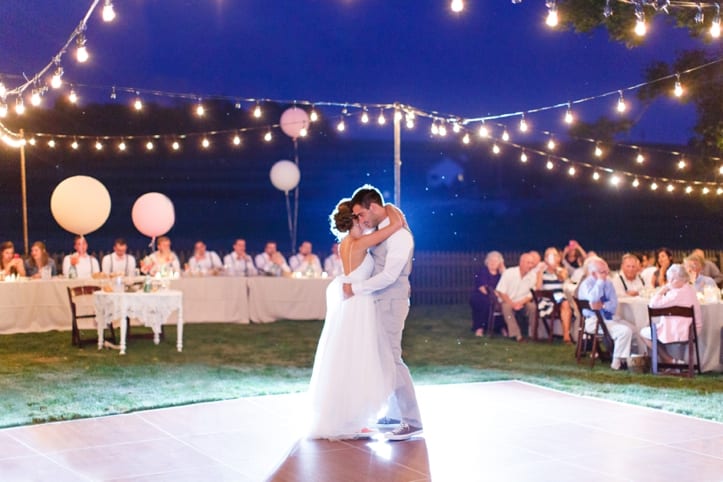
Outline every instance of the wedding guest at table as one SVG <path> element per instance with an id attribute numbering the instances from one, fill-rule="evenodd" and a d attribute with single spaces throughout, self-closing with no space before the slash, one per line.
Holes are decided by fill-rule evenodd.
<path id="1" fill-rule="evenodd" d="M 340 256 L 338 252 L 338 244 L 334 242 L 331 246 L 331 254 L 325 258 L 324 263 L 324 270 L 328 275 L 330 277 L 335 277 L 343 274 L 343 267 L 342 262 Z"/>
<path id="2" fill-rule="evenodd" d="M 668 283 L 661 288 L 658 292 L 654 294 L 649 303 L 650 308 L 662 308 L 674 306 L 692 306 L 694 311 L 697 332 L 701 334 L 702 324 L 702 315 L 700 305 L 694 288 L 689 282 L 690 278 L 685 268 L 679 264 L 672 264 L 667 271 Z M 690 318 L 671 316 L 657 317 L 655 323 L 658 341 L 663 344 L 686 341 L 688 337 L 690 322 Z M 679 360 L 675 360 L 665 349 L 662 344 L 658 349 L 659 357 L 663 363 L 684 363 Z M 640 330 L 641 337 L 648 347 L 652 348 L 651 327 L 647 326 Z"/>
<path id="3" fill-rule="evenodd" d="M 251 257 L 246 251 L 246 241 L 239 237 L 234 243 L 232 253 L 228 254 L 224 257 L 224 264 L 227 274 L 234 276 L 254 276 L 258 274 L 258 271 Z"/>
<path id="4" fill-rule="evenodd" d="M 656 252 L 656 269 L 653 274 L 652 281 L 652 287 L 657 288 L 663 286 L 667 283 L 666 273 L 668 268 L 674 263 L 672 251 L 665 247 L 661 247 Z"/>
<path id="5" fill-rule="evenodd" d="M 711 261 L 706 258 L 703 250 L 698 248 L 693 250 L 691 254 L 695 255 L 701 258 L 703 262 L 702 274 L 709 277 L 713 279 L 719 287 L 723 285 L 723 275 L 717 265 Z"/>
<path id="6" fill-rule="evenodd" d="M 501 253 L 497 251 L 491 251 L 485 256 L 484 265 L 474 276 L 474 280 L 475 286 L 471 294 L 469 302 L 472 310 L 472 330 L 476 336 L 480 337 L 484 335 L 484 331 L 492 328 L 487 326 L 491 311 L 493 308 L 493 301 L 494 291 L 500 280 L 502 273 L 505 269 L 504 263 L 504 259 Z"/>
<path id="7" fill-rule="evenodd" d="M 706 288 L 712 289 L 718 292 L 718 288 L 716 282 L 711 278 L 702 274 L 703 262 L 697 255 L 691 255 L 686 257 L 683 265 L 696 292 L 700 293 L 704 293 Z"/>
<path id="8" fill-rule="evenodd" d="M 290 274 L 291 270 L 284 257 L 277 249 L 277 244 L 273 241 L 268 241 L 263 252 L 256 256 L 255 261 L 256 266 L 260 273 L 272 276 L 281 276 L 285 274 Z"/>
<path id="9" fill-rule="evenodd" d="M 102 272 L 109 275 L 120 275 L 130 277 L 135 276 L 136 272 L 136 261 L 135 257 L 127 253 L 127 242 L 122 238 L 118 238 L 114 241 L 113 252 L 104 256 L 101 262 Z"/>
<path id="10" fill-rule="evenodd" d="M 653 278 L 654 274 L 657 269 L 656 264 L 656 259 L 655 252 L 649 251 L 641 254 L 641 270 L 640 275 L 646 287 L 651 288 L 653 287 Z"/>
<path id="11" fill-rule="evenodd" d="M 531 290 L 535 286 L 536 276 L 534 271 L 535 263 L 533 256 L 529 253 L 523 253 L 519 260 L 519 266 L 506 269 L 502 274 L 496 288 L 496 292 L 501 299 L 501 307 L 509 336 L 520 342 L 525 340 L 529 332 L 529 323 L 535 315 L 536 306 L 533 302 Z"/>
<path id="12" fill-rule="evenodd" d="M 45 278 L 51 278 L 57 275 L 57 268 L 54 259 L 48 255 L 45 243 L 41 241 L 37 241 L 32 244 L 30 251 L 30 255 L 25 264 L 26 275 L 34 279 Z"/>
<path id="13" fill-rule="evenodd" d="M 23 261 L 15 251 L 14 245 L 11 241 L 7 241 L 0 244 L 0 272 L 5 276 L 11 275 L 20 276 L 26 276 L 26 270 Z"/>
<path id="14" fill-rule="evenodd" d="M 180 263 L 177 255 L 171 249 L 171 241 L 169 237 L 165 236 L 161 236 L 156 239 L 157 251 L 145 257 L 141 262 L 141 271 L 145 274 L 155 275 L 156 273 L 169 274 L 176 272 L 180 272 Z"/>
<path id="15" fill-rule="evenodd" d="M 609 278 L 609 268 L 606 262 L 600 257 L 591 258 L 587 263 L 588 276 L 579 284 L 578 298 L 589 301 L 592 310 L 601 310 L 605 324 L 614 342 L 614 348 L 611 369 L 616 370 L 623 368 L 623 364 L 627 364 L 631 352 L 632 330 L 624 320 L 614 320 L 613 317 L 617 309 L 617 296 L 612 283 Z M 594 333 L 597 319 L 595 313 L 586 309 L 582 314 L 585 318 L 585 332 Z"/>
<path id="16" fill-rule="evenodd" d="M 319 257 L 312 252 L 312 243 L 308 241 L 303 241 L 299 247 L 298 253 L 289 259 L 289 266 L 293 272 L 302 274 L 309 277 L 317 277 L 321 275 L 322 269 L 321 263 Z"/>
<path id="17" fill-rule="evenodd" d="M 612 282 L 615 288 L 616 293 L 618 297 L 631 296 L 639 296 L 645 287 L 645 283 L 640 275 L 641 267 L 641 262 L 637 255 L 630 253 L 625 253 L 622 258 L 619 272 L 612 276 Z"/>
<path id="18" fill-rule="evenodd" d="M 223 265 L 219 256 L 215 251 L 207 250 L 207 246 L 203 241 L 199 240 L 194 245 L 194 251 L 193 255 L 188 262 L 188 270 L 194 273 L 211 274 L 215 274 L 223 268 Z"/>
<path id="19" fill-rule="evenodd" d="M 570 331 L 572 315 L 572 311 L 570 305 L 563 292 L 563 285 L 568 276 L 568 272 L 561 264 L 561 256 L 558 250 L 554 247 L 550 247 L 545 250 L 544 261 L 537 273 L 535 290 L 553 290 L 553 298 L 542 297 L 538 302 L 538 313 L 540 317 L 550 315 L 553 311 L 556 304 L 559 305 L 560 319 L 562 323 L 563 335 L 563 341 L 567 344 L 571 344 Z"/>
<path id="20" fill-rule="evenodd" d="M 88 254 L 88 244 L 84 236 L 75 236 L 74 241 L 74 246 L 75 252 L 64 257 L 62 264 L 62 271 L 65 276 L 69 278 L 90 278 L 99 273 L 100 269 L 98 261 L 95 257 Z"/>
<path id="21" fill-rule="evenodd" d="M 581 268 L 588 255 L 579 243 L 575 240 L 570 240 L 563 250 L 562 257 L 562 265 L 568 272 L 568 276 L 572 276 L 575 270 Z"/>

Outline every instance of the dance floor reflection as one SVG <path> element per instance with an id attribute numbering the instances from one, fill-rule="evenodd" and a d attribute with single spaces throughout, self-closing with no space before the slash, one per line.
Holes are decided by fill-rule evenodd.
<path id="1" fill-rule="evenodd" d="M 3 481 L 30 480 L 75 481 L 79 480 L 226 481 L 439 481 L 514 480 L 596 481 L 627 480 L 643 481 L 720 480 L 723 473 L 723 424 L 628 405 L 566 394 L 532 385 L 513 381 L 503 382 L 418 387 L 418 396 L 425 424 L 425 434 L 405 442 L 388 442 L 381 439 L 333 442 L 302 438 L 306 397 L 302 394 L 257 397 L 139 412 L 131 414 L 0 430 L 0 472 Z"/>

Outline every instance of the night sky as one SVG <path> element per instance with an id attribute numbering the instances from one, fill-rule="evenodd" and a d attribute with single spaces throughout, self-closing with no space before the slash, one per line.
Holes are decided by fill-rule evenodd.
<path id="1" fill-rule="evenodd" d="M 463 14 L 452 13 L 446 0 L 389 1 L 385 0 L 116 0 L 117 19 L 108 25 L 100 20 L 101 4 L 88 23 L 87 35 L 91 61 L 79 66 L 69 54 L 63 60 L 66 81 L 98 87 L 77 89 L 83 101 L 109 101 L 110 86 L 188 93 L 200 98 L 219 95 L 231 98 L 374 103 L 400 102 L 425 109 L 469 118 L 523 111 L 622 89 L 642 81 L 644 68 L 654 60 L 671 61 L 679 50 L 704 47 L 719 52 L 720 43 L 707 46 L 686 32 L 656 20 L 642 46 L 632 49 L 610 41 L 603 30 L 588 34 L 553 31 L 544 24 L 546 10 L 542 1 L 469 1 Z M 59 2 L 50 0 L 4 0 L 0 14 L 0 77 L 10 86 L 16 83 L 7 74 L 32 75 L 55 55 L 87 10 L 90 1 Z M 693 108 L 670 100 L 659 100 L 643 112 L 630 94 L 626 99 L 632 105 L 628 115 L 638 123 L 621 142 L 685 143 L 692 136 Z M 610 97 L 578 106 L 575 114 L 589 122 L 613 113 L 615 98 Z M 561 110 L 550 114 L 527 117 L 534 131 L 565 132 Z M 351 138 L 392 139 L 392 130 L 389 122 L 386 126 L 356 126 L 345 134 Z M 426 123 L 413 135 L 432 144 Z M 130 104 L 134 96 L 121 93 L 115 101 Z M 321 115 L 338 115 L 338 108 L 328 108 Z"/>

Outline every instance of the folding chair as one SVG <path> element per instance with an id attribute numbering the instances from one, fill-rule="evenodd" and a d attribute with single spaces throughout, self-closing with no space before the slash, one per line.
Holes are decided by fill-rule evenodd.
<path id="1" fill-rule="evenodd" d="M 697 332 L 695 320 L 695 313 L 693 307 L 679 306 L 673 306 L 664 308 L 652 308 L 648 307 L 648 314 L 651 333 L 651 343 L 652 347 L 651 362 L 651 374 L 658 374 L 658 368 L 687 370 L 687 377 L 693 377 L 696 370 L 701 373 Z M 676 342 L 663 343 L 658 341 L 656 324 L 653 322 L 653 318 L 662 316 L 676 316 L 690 318 L 691 320 L 688 331 L 688 336 L 687 340 Z M 665 346 L 672 345 L 683 345 L 687 346 L 688 352 L 688 360 L 687 364 L 670 363 L 658 363 L 658 343 Z"/>
<path id="2" fill-rule="evenodd" d="M 532 321 L 532 334 L 533 340 L 538 340 L 538 326 L 541 321 L 548 335 L 548 341 L 552 342 L 554 333 L 554 321 L 560 319 L 560 306 L 555 300 L 554 295 L 555 291 L 542 289 L 540 290 L 531 289 L 533 300 L 537 308 L 535 317 Z M 540 316 L 540 303 L 544 299 L 552 300 L 553 306 L 552 312 L 544 316 Z"/>
<path id="3" fill-rule="evenodd" d="M 72 345 L 81 348 L 84 342 L 90 341 L 81 339 L 77 321 L 79 319 L 93 319 L 96 324 L 98 323 L 95 312 L 84 314 L 78 314 L 78 297 L 92 297 L 93 293 L 100 290 L 100 286 L 84 285 L 85 286 L 67 287 L 68 296 L 70 305 L 72 320 Z M 112 323 L 108 325 L 110 333 L 107 339 L 105 336 L 105 326 L 104 329 L 104 339 L 116 344 L 115 332 Z M 97 336 L 92 342 L 97 344 Z M 83 305 L 86 306 L 93 306 L 91 304 Z"/>
<path id="4" fill-rule="evenodd" d="M 587 345 L 591 345 L 590 353 L 591 361 L 591 368 L 593 368 L 598 357 L 604 360 L 611 360 L 614 349 L 614 342 L 605 323 L 603 316 L 600 310 L 593 310 L 590 306 L 589 301 L 576 298 L 573 299 L 581 315 L 581 319 L 578 328 L 578 332 L 576 352 L 577 363 L 579 364 L 583 355 L 587 353 Z M 585 328 L 585 317 L 582 310 L 589 310 L 594 312 L 596 317 L 596 322 L 593 332 L 588 332 Z"/>

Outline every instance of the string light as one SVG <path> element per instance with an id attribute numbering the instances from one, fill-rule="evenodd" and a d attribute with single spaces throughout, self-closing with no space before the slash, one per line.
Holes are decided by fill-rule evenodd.
<path id="1" fill-rule="evenodd" d="M 270 130 L 266 132 L 264 136 L 264 140 L 267 142 L 270 142 L 273 138 L 271 131 Z M 342 129 L 341 129 L 343 132 L 343 125 L 342 123 Z"/>
<path id="2" fill-rule="evenodd" d="M 209 139 L 204 137 L 202 140 L 201 144 L 204 149 L 206 149 L 210 147 L 210 143 Z"/>
<path id="3" fill-rule="evenodd" d="M 489 135 L 489 131 L 487 127 L 483 122 L 479 128 L 479 137 L 483 138 L 487 138 Z"/>
<path id="4" fill-rule="evenodd" d="M 260 119 L 262 115 L 262 111 L 260 106 L 259 103 L 257 103 L 253 111 L 253 116 L 258 119 L 259 117 Z"/>
<path id="5" fill-rule="evenodd" d="M 199 117 L 203 117 L 205 114 L 205 109 L 202 103 L 201 99 L 199 99 L 195 111 L 197 116 Z"/>
<path id="6" fill-rule="evenodd" d="M 16 114 L 19 115 L 23 115 L 25 112 L 25 107 L 22 98 L 18 97 L 16 101 L 15 110 Z"/>
<path id="7" fill-rule="evenodd" d="M 613 12 L 611 4 L 611 0 L 606 0 L 606 3 L 603 11 L 603 15 L 606 19 L 607 18 L 611 17 L 613 14 Z"/>
<path id="8" fill-rule="evenodd" d="M 575 176 L 576 172 L 576 170 L 574 166 L 570 166 L 568 169 L 568 175 L 572 177 Z"/>
<path id="9" fill-rule="evenodd" d="M 619 92 L 619 96 L 616 108 L 619 113 L 623 113 L 625 112 L 627 107 L 623 96 L 623 92 L 621 89 Z"/>
<path id="10" fill-rule="evenodd" d="M 700 2 L 698 2 L 697 6 L 697 10 L 695 15 L 694 18 L 695 23 L 700 24 L 704 23 L 704 14 L 702 6 Z"/>
<path id="11" fill-rule="evenodd" d="M 617 175 L 612 175 L 610 178 L 610 184 L 614 186 L 614 187 L 618 187 L 621 182 L 621 178 Z"/>
<path id="12" fill-rule="evenodd" d="M 460 124 L 456 121 L 455 122 L 454 120 L 452 129 L 454 133 L 459 133 L 461 132 L 461 128 Z"/>
<path id="13" fill-rule="evenodd" d="M 495 154 L 499 154 L 501 151 L 501 150 L 497 143 L 494 143 L 492 148 L 492 152 Z"/>
<path id="14" fill-rule="evenodd" d="M 595 145 L 594 153 L 595 157 L 599 157 L 598 158 L 602 157 L 603 153 L 603 152 L 599 144 L 599 143 Z"/>
<path id="15" fill-rule="evenodd" d="M 115 86 L 114 85 L 111 89 L 110 98 L 111 100 L 115 100 L 117 97 L 117 95 Z"/>
<path id="16" fill-rule="evenodd" d="M 681 170 L 685 169 L 687 165 L 686 161 L 682 158 L 678 161 L 677 166 L 677 167 L 680 171 Z"/>
<path id="17" fill-rule="evenodd" d="M 36 144 L 36 139 L 33 137 L 32 137 L 28 140 L 28 144 L 32 145 L 30 146 L 35 146 Z"/>
<path id="18" fill-rule="evenodd" d="M 519 130 L 522 132 L 527 132 L 528 130 L 528 125 L 525 118 L 524 114 L 522 114 L 522 118 L 521 118 L 519 126 Z"/>
<path id="19" fill-rule="evenodd" d="M 57 69 L 51 78 L 50 84 L 53 89 L 57 89 L 61 87 L 62 85 L 62 79 L 63 71 L 62 67 L 58 67 Z"/>
<path id="20" fill-rule="evenodd" d="M 178 151 L 180 148 L 180 143 L 177 141 L 173 141 L 172 145 L 171 146 L 174 151 Z"/>
<path id="21" fill-rule="evenodd" d="M 386 123 L 386 118 L 385 118 L 383 110 L 380 110 L 380 113 L 378 117 L 377 121 L 379 125 L 385 125 Z"/>
<path id="22" fill-rule="evenodd" d="M 720 37 L 721 29 L 720 3 L 715 3 L 716 13 L 712 21 L 710 29 L 710 35 L 716 39 Z"/>
<path id="23" fill-rule="evenodd" d="M 703 195 L 705 195 L 709 194 L 710 191 L 708 187 L 703 187 L 701 191 Z"/>
<path id="24" fill-rule="evenodd" d="M 314 122 L 318 121 L 319 117 L 317 112 L 313 105 L 309 114 L 310 120 L 310 122 Z"/>
<path id="25" fill-rule="evenodd" d="M 241 137 L 237 134 L 233 137 L 232 142 L 232 144 L 235 146 L 239 146 L 241 143 Z"/>
<path id="26" fill-rule="evenodd" d="M 77 140 L 73 140 L 73 142 L 71 144 L 71 148 L 74 150 L 78 150 L 79 146 Z"/>
<path id="27" fill-rule="evenodd" d="M 520 156 L 520 162 L 523 163 L 527 163 L 528 159 L 528 157 L 524 149 L 523 149 Z"/>
<path id="28" fill-rule="evenodd" d="M 104 6 L 102 10 L 102 18 L 104 22 L 112 22 L 116 18 L 116 14 L 113 7 L 112 0 L 105 0 Z"/>
<path id="29" fill-rule="evenodd" d="M 652 191 L 656 191 L 658 188 L 658 186 L 656 182 L 652 182 L 650 186 L 650 188 Z"/>
<path id="30" fill-rule="evenodd" d="M 546 23 L 548 26 L 553 28 L 557 26 L 559 21 L 558 16 L 557 8 L 555 0 L 549 0 L 545 3 L 548 8 L 548 13 L 546 19 Z"/>
<path id="31" fill-rule="evenodd" d="M 508 142 L 510 138 L 509 134 L 506 128 L 505 128 L 501 137 L 501 138 L 504 142 Z"/>
<path id="32" fill-rule="evenodd" d="M 673 192 L 675 188 L 674 187 L 672 184 L 668 184 L 666 188 L 667 191 L 669 192 Z"/>
<path id="33" fill-rule="evenodd" d="M 647 31 L 647 27 L 645 19 L 645 15 L 642 4 L 642 0 L 636 0 L 635 5 L 635 13 L 636 21 L 634 31 L 637 36 L 641 37 L 646 35 Z"/>
<path id="34" fill-rule="evenodd" d="M 76 104 L 78 100 L 78 97 L 75 91 L 73 90 L 71 90 L 69 94 L 68 99 L 71 104 Z"/>
<path id="35" fill-rule="evenodd" d="M 76 40 L 76 58 L 79 63 L 84 63 L 88 61 L 89 55 L 86 44 L 86 40 L 85 36 L 81 32 L 78 36 Z"/>
<path id="36" fill-rule="evenodd" d="M 137 97 L 134 102 L 134 109 L 137 111 L 141 111 L 143 108 L 143 104 L 140 98 L 141 97 Z"/>
<path id="37" fill-rule="evenodd" d="M 446 124 L 443 122 L 441 122 L 438 129 L 439 136 L 444 137 L 447 135 L 447 131 Z"/>
<path id="38" fill-rule="evenodd" d="M 436 121 L 433 121 L 430 128 L 430 131 L 433 136 L 435 136 L 439 134 L 439 129 L 437 124 Z"/>
<path id="39" fill-rule="evenodd" d="M 465 133 L 462 139 L 462 142 L 466 145 L 470 143 L 470 137 L 468 133 Z"/>
<path id="40" fill-rule="evenodd" d="M 459 13 L 463 11 L 464 9 L 464 1 L 462 0 L 452 0 L 450 6 L 451 10 L 455 13 Z"/>
<path id="41" fill-rule="evenodd" d="M 95 148 L 97 151 L 101 151 L 103 148 L 103 144 L 99 141 L 101 140 L 97 140 L 95 144 Z"/>
<path id="42" fill-rule="evenodd" d="M 154 145 L 152 141 L 149 140 L 146 144 L 146 147 L 147 151 L 152 151 L 154 149 Z"/>
<path id="43" fill-rule="evenodd" d="M 118 145 L 118 150 L 122 152 L 126 151 L 127 147 L 126 143 L 125 142 L 121 140 Z"/>
<path id="44" fill-rule="evenodd" d="M 41 96 L 38 90 L 33 90 L 32 92 L 30 101 L 32 106 L 39 106 L 41 102 Z"/>
<path id="45" fill-rule="evenodd" d="M 683 88 L 680 81 L 680 74 L 676 74 L 676 79 L 673 92 L 675 96 L 679 98 L 682 96 L 683 92 Z"/>
<path id="46" fill-rule="evenodd" d="M 568 104 L 564 118 L 564 122 L 569 125 L 573 123 L 574 121 L 574 117 L 571 109 L 571 105 L 569 102 Z"/>
<path id="47" fill-rule="evenodd" d="M 639 185 L 640 184 L 638 178 L 635 178 L 632 183 L 632 186 L 635 188 L 637 188 Z"/>
<path id="48" fill-rule="evenodd" d="M 692 193 L 693 189 L 691 186 L 687 186 L 685 190 L 685 193 L 688 194 Z"/>
<path id="49" fill-rule="evenodd" d="M 596 171 L 594 171 L 592 175 L 592 179 L 595 181 L 598 181 L 600 178 L 600 174 Z"/>
<path id="50" fill-rule="evenodd" d="M 554 162 L 553 164 L 552 160 L 548 159 L 546 163 L 546 167 L 548 170 L 552 170 L 554 167 Z"/>
<path id="51" fill-rule="evenodd" d="M 636 157 L 636 162 L 639 164 L 641 164 L 645 162 L 645 158 L 642 152 L 639 151 Z"/>
<path id="52" fill-rule="evenodd" d="M 550 150 L 554 150 L 556 146 L 556 144 L 554 140 L 551 135 L 547 143 L 547 148 Z"/>
<path id="53" fill-rule="evenodd" d="M 364 107 L 363 110 L 361 117 L 361 121 L 363 124 L 367 124 L 369 122 L 369 118 L 368 113 L 366 107 Z"/>
<path id="54" fill-rule="evenodd" d="M 408 112 L 405 114 L 406 126 L 409 129 L 413 129 L 415 124 L 415 116 L 413 112 Z"/>
<path id="55" fill-rule="evenodd" d="M 716 195 L 720 195 L 723 194 L 723 188 L 719 187 L 716 190 Z"/>

